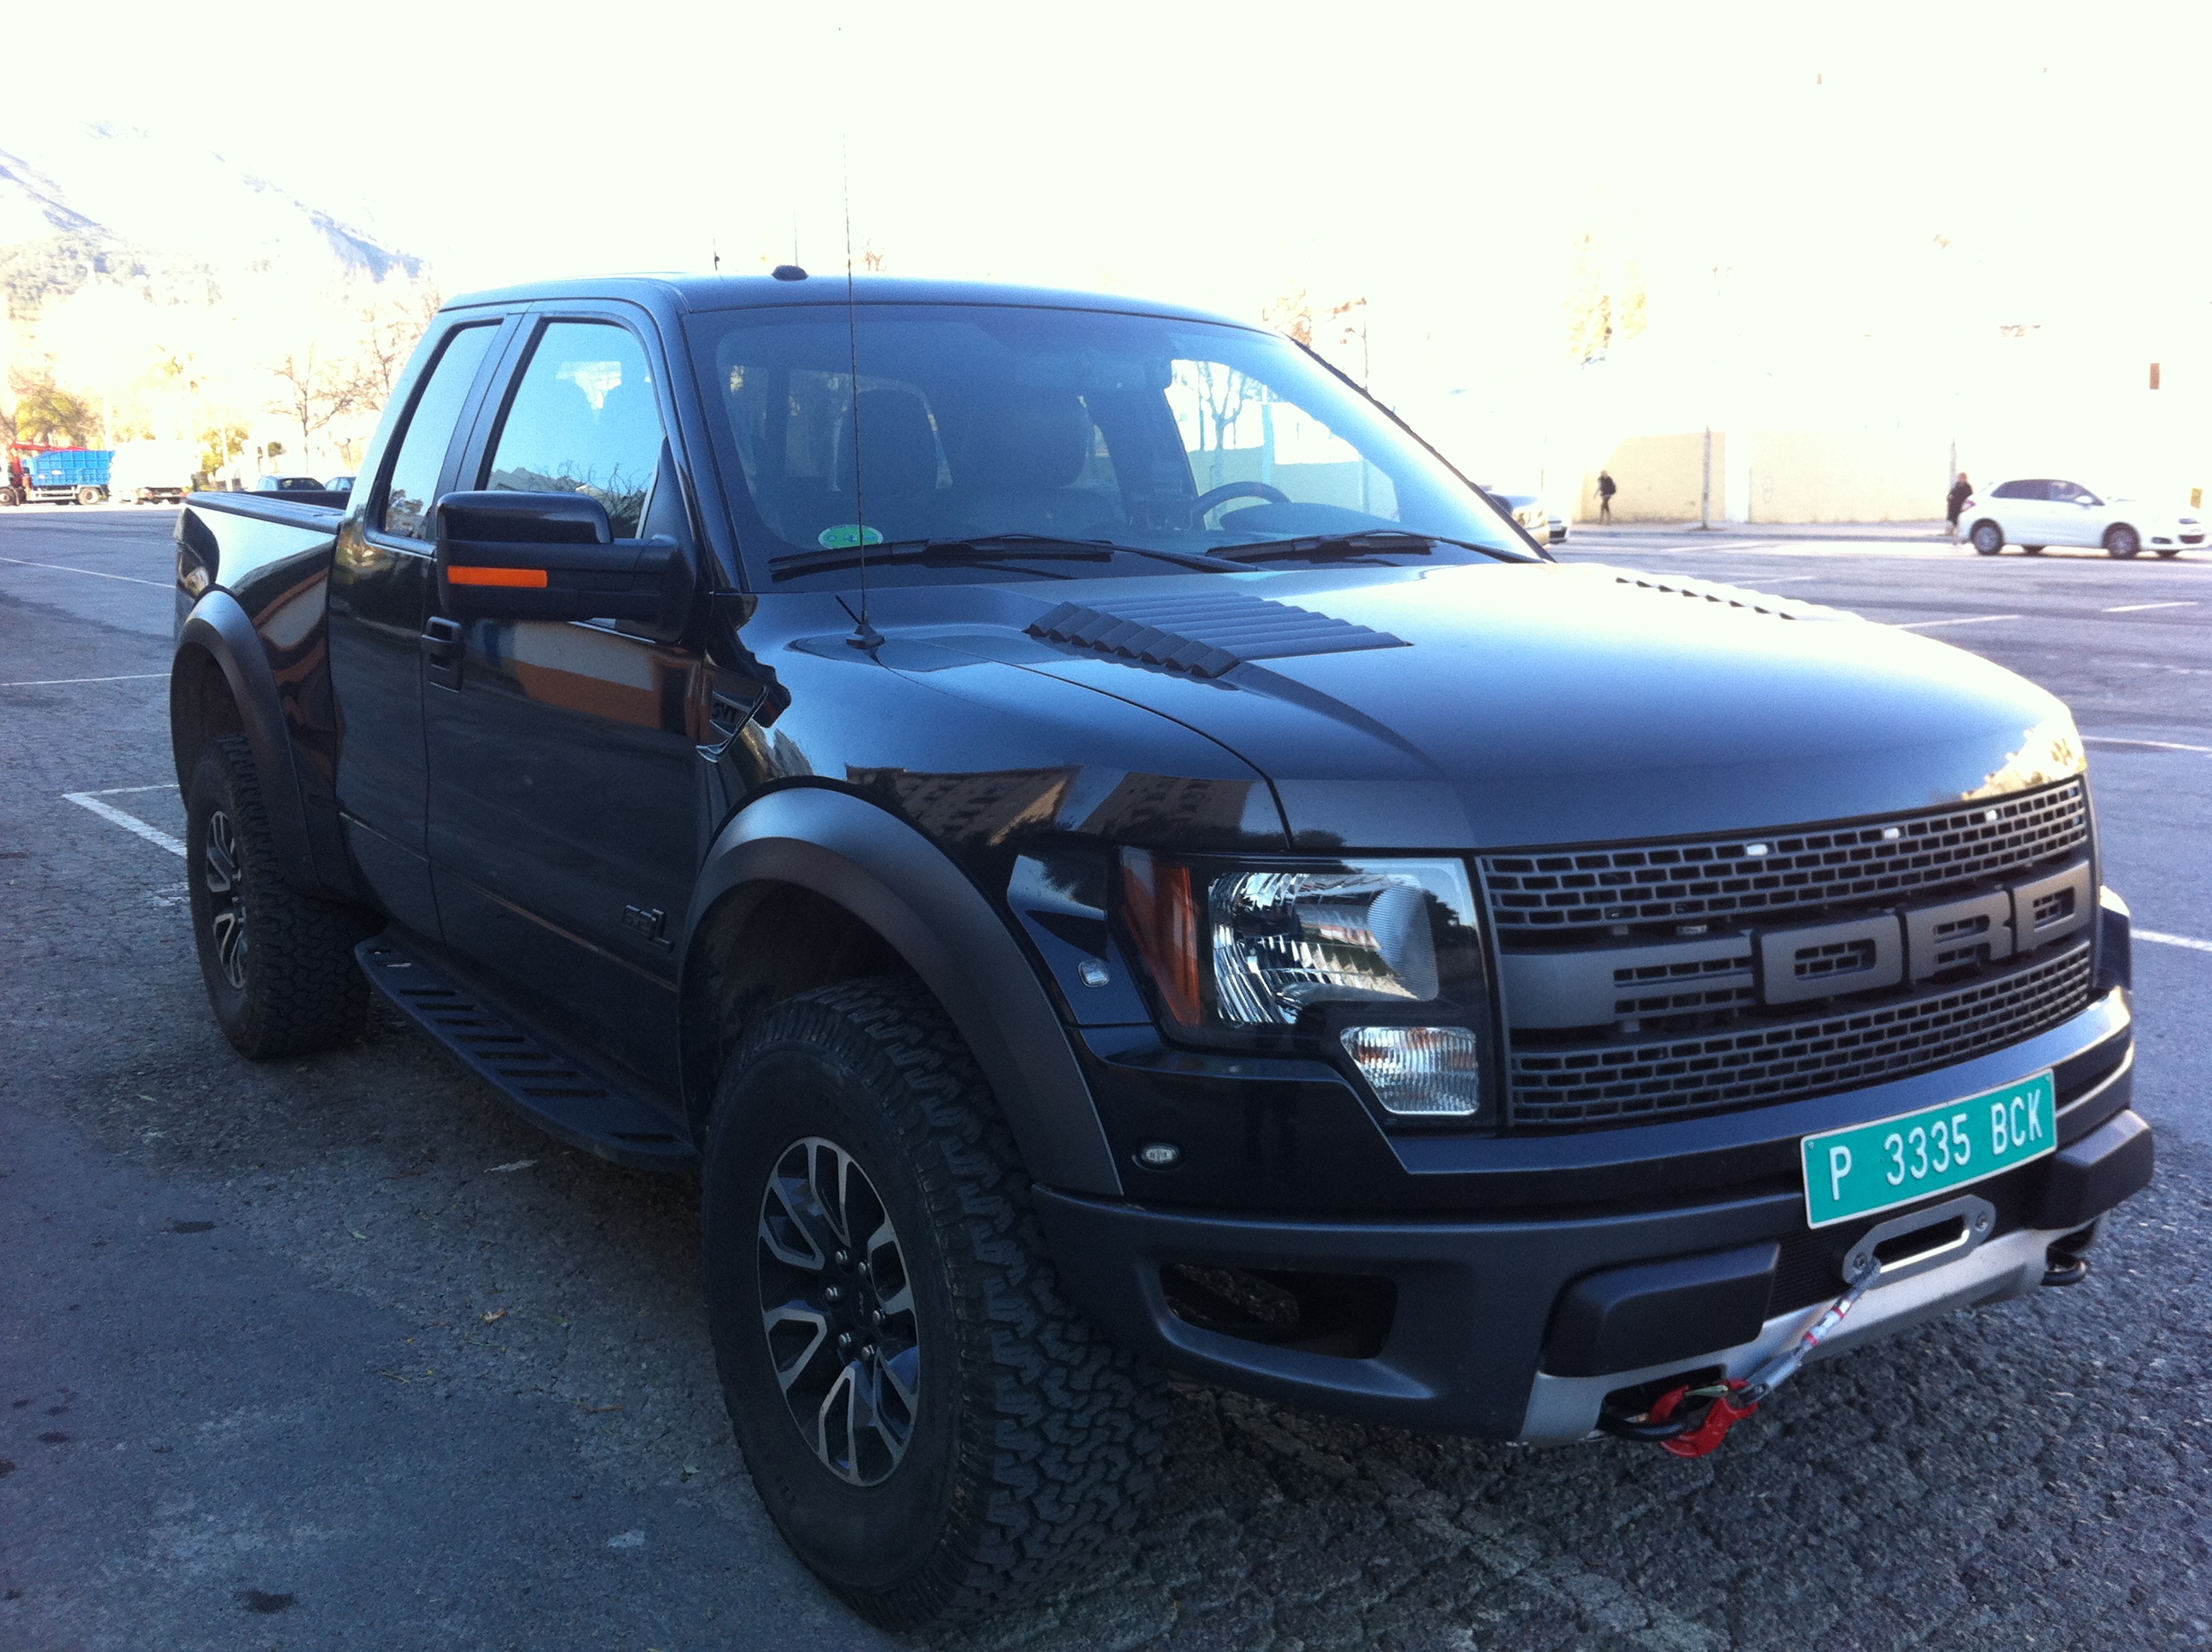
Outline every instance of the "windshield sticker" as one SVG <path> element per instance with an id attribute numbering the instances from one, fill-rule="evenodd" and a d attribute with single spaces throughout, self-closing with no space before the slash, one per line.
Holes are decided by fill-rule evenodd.
<path id="1" fill-rule="evenodd" d="M 842 524 L 825 528 L 817 537 L 817 543 L 823 549 L 834 550 L 849 549 L 862 544 L 874 545 L 884 543 L 884 535 L 877 529 L 862 527 L 860 524 Z"/>

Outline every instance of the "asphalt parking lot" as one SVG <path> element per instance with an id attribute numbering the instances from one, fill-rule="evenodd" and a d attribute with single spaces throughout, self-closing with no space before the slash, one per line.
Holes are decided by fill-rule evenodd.
<path id="1" fill-rule="evenodd" d="M 386 1017 L 362 1048 L 262 1069 L 237 1060 L 206 1015 L 186 922 L 163 692 L 172 616 L 168 509 L 0 513 L 0 1648 L 593 1648 L 627 1652 L 891 1645 L 819 1591 L 775 1540 L 731 1443 L 702 1327 L 692 1190 L 579 1155 L 532 1131 L 410 1029 Z M 2025 672 L 2068 699 L 2089 738 L 2108 879 L 2136 908 L 2139 1030 L 2137 1105 L 2160 1129 L 2160 1181 L 2112 1224 L 2088 1285 L 1942 1322 L 1810 1370 L 1710 1459 L 1690 1463 L 1620 1442 L 1542 1452 L 1360 1427 L 1192 1388 L 1177 1391 L 1163 1486 L 1144 1520 L 1067 1599 L 933 1644 L 947 1649 L 1553 1649 L 2150 1647 L 2212 1645 L 2212 558 L 2118 562 L 2094 552 L 1986 559 L 1929 539 L 1837 540 L 1626 529 L 1576 535 L 1563 554 L 1750 586 L 1917 628 Z"/>

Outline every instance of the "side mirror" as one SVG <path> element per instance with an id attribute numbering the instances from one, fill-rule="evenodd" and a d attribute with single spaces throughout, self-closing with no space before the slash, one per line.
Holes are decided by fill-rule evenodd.
<path id="1" fill-rule="evenodd" d="M 444 612 L 457 618 L 568 620 L 609 617 L 674 630 L 681 626 L 691 590 L 690 566 L 678 542 L 665 538 L 617 541 L 604 503 L 586 494 L 483 491 L 447 494 L 435 507 L 435 562 L 440 603 Z"/>

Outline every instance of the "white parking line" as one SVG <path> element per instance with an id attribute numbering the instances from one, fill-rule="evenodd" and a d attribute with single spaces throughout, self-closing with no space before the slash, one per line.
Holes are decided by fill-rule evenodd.
<path id="1" fill-rule="evenodd" d="M 79 573 L 91 576 L 145 585 L 165 590 L 175 590 L 174 581 L 154 581 L 69 565 L 47 564 L 0 556 L 0 562 L 20 567 Z"/>
<path id="2" fill-rule="evenodd" d="M 2015 613 L 2000 615 L 1938 619 L 1897 625 L 1894 629 L 1928 629 L 1935 627 L 1990 623 L 2019 619 L 2023 616 Z"/>
<path id="3" fill-rule="evenodd" d="M 2114 747 L 2173 750 L 2212 755 L 2212 747 L 2153 740 L 2136 739 L 2088 734 L 2082 737 L 2088 744 Z"/>
<path id="4" fill-rule="evenodd" d="M 84 793 L 64 794 L 66 799 L 182 858 L 187 855 L 186 845 L 175 837 L 131 815 L 100 800 L 102 796 L 146 791 L 173 790 L 173 787 L 153 786 L 133 787 L 111 788 L 105 793 Z"/>
<path id="5" fill-rule="evenodd" d="M 2108 607 L 2100 611 L 2110 613 L 2131 612 L 2198 605 L 2195 601 L 2169 601 L 2162 602 L 2128 604 Z"/>
<path id="6" fill-rule="evenodd" d="M 169 676 L 169 672 L 157 672 L 66 679 L 26 680 L 0 683 L 0 689 L 40 686 L 53 686 L 165 678 Z"/>
<path id="7" fill-rule="evenodd" d="M 2206 952 L 2212 953 L 2212 941 L 2173 935 L 2137 928 L 2131 931 L 2134 938 L 2155 943 Z"/>

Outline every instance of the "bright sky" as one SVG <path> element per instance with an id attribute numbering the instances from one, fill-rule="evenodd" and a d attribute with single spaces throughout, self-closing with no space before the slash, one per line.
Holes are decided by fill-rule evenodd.
<path id="1" fill-rule="evenodd" d="M 583 270 L 757 265 L 792 253 L 818 271 L 842 265 L 844 173 L 854 236 L 901 273 L 983 276 L 1156 292 L 1247 315 L 1285 288 L 1370 299 L 1377 383 L 1417 396 L 1496 374 L 1519 383 L 1565 355 L 1562 301 L 1579 235 L 1645 271 L 1655 341 L 1671 337 L 1677 371 L 1726 381 L 1715 398 L 1843 358 L 1871 337 L 1888 359 L 1953 353 L 2007 323 L 2039 324 L 2100 357 L 2180 361 L 2207 351 L 2207 227 L 2201 214 L 2212 12 L 2184 5 L 1868 4 L 1856 6 L 1194 3 L 684 4 L 382 1 L 372 7 L 256 5 L 227 27 L 163 0 L 117 0 L 101 9 L 106 48 L 78 79 L 15 76 L 7 96 L 56 120 L 109 119 L 204 143 L 434 263 L 447 291 Z"/>

